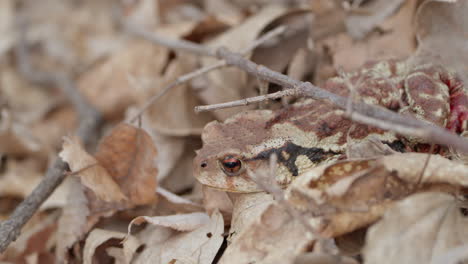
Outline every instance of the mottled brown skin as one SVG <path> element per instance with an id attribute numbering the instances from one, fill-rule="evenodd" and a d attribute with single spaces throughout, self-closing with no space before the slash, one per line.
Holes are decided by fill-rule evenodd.
<path id="1" fill-rule="evenodd" d="M 277 111 L 257 110 L 240 113 L 221 123 L 214 121 L 206 126 L 202 135 L 203 148 L 198 151 L 194 163 L 194 175 L 204 185 L 232 192 L 252 192 L 261 191 L 248 175 L 248 169 L 254 172 L 260 169 L 267 169 L 269 156 L 274 153 L 278 155 L 277 182 L 282 186 L 287 186 L 293 179 L 304 171 L 319 164 L 345 158 L 345 152 L 348 141 L 362 141 L 371 136 L 391 146 L 399 146 L 399 151 L 410 150 L 424 143 L 417 140 L 399 137 L 392 133 L 373 127 L 354 123 L 343 116 L 343 111 L 326 102 L 307 99 Z M 323 88 L 340 95 L 348 96 L 352 88 L 359 99 L 367 103 L 378 104 L 394 111 L 400 112 L 459 133 L 465 131 L 468 114 L 467 106 L 468 98 L 461 82 L 450 72 L 441 67 L 428 64 L 410 68 L 407 62 L 391 61 L 366 64 L 361 71 L 348 73 L 343 76 L 330 79 Z M 227 173 L 221 161 L 226 157 L 241 160 L 240 169 L 236 168 L 236 173 Z"/>

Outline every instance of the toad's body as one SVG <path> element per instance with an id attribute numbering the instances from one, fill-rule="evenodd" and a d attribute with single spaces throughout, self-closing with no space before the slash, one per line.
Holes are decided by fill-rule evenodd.
<path id="1" fill-rule="evenodd" d="M 269 156 L 276 152 L 278 159 L 277 182 L 284 187 L 305 170 L 321 163 L 333 161 L 344 156 L 348 141 L 362 141 L 369 137 L 376 138 L 400 151 L 412 143 L 406 139 L 399 137 L 392 133 L 368 126 L 356 124 L 343 116 L 343 112 L 327 102 L 308 99 L 277 111 L 263 110 L 248 111 L 234 116 L 222 123 L 212 122 L 206 126 L 202 135 L 203 148 L 198 151 L 194 163 L 194 175 L 204 185 L 232 192 L 254 192 L 260 190 L 247 174 L 247 170 L 267 169 Z M 447 71 L 443 68 L 430 65 L 423 65 L 411 68 L 404 62 L 387 61 L 365 66 L 361 71 L 330 79 L 324 87 L 331 92 L 344 96 L 349 94 L 350 89 L 354 89 L 354 94 L 367 103 L 380 105 L 403 114 L 408 114 L 431 123 L 448 128 L 459 133 L 466 130 L 468 96 L 454 74 Z M 451 104 L 454 100 L 458 101 L 456 105 Z"/>

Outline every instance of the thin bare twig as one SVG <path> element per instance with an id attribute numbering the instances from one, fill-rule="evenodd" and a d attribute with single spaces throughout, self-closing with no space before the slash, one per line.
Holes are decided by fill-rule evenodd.
<path id="1" fill-rule="evenodd" d="M 175 81 L 171 83 L 164 88 L 157 94 L 152 97 L 148 100 L 145 103 L 133 117 L 129 119 L 129 122 L 133 123 L 152 105 L 168 92 L 170 90 L 175 87 L 183 84 L 195 78 L 217 69 L 227 66 L 226 61 L 220 61 L 214 64 L 204 67 L 178 77 Z M 263 35 L 252 43 L 247 47 L 240 52 L 245 56 L 251 52 L 257 47 L 261 45 L 267 41 L 279 35 L 283 34 L 286 28 L 285 26 L 280 26 L 270 31 Z M 147 34 L 140 35 L 141 31 L 133 32 L 134 27 L 127 27 L 126 29 L 132 33 L 144 38 L 146 38 Z"/>
<path id="2" fill-rule="evenodd" d="M 83 141 L 87 145 L 94 142 L 98 134 L 102 119 L 100 114 L 94 107 L 90 105 L 78 91 L 74 85 L 73 81 L 63 73 L 52 74 L 35 71 L 32 67 L 29 59 L 26 42 L 24 37 L 25 31 L 25 25 L 21 24 L 19 28 L 20 35 L 19 42 L 16 48 L 16 54 L 19 65 L 19 71 L 31 82 L 60 87 L 64 93 L 71 102 L 78 113 L 80 122 L 78 127 L 77 134 Z M 20 234 L 21 229 L 37 210 L 40 206 L 66 177 L 65 171 L 68 166 L 58 157 L 50 168 L 49 167 L 44 178 L 28 197 L 27 197 L 16 207 L 14 211 L 8 219 L 0 223 L 0 253 L 4 251 L 12 241 L 15 241 Z"/>

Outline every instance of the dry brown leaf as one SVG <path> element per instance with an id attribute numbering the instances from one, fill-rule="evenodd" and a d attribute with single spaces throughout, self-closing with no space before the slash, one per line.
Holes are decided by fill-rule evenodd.
<path id="1" fill-rule="evenodd" d="M 206 74 L 206 86 L 198 93 L 203 102 L 210 104 L 236 100 L 255 95 L 254 90 L 246 90 L 247 74 L 240 70 L 232 68 L 228 68 Z M 257 37 L 262 30 L 273 20 L 286 12 L 286 8 L 275 5 L 270 5 L 247 19 L 241 24 L 227 31 L 208 43 L 209 46 L 214 47 L 224 46 L 234 51 L 239 51 L 249 46 Z M 214 113 L 218 119 L 223 120 L 231 115 L 240 111 L 238 107 L 235 109 L 228 109 L 217 111 Z M 212 65 L 218 60 L 211 58 L 203 58 L 200 63 L 204 66 Z"/>
<path id="2" fill-rule="evenodd" d="M 84 188 L 78 183 L 72 185 L 67 205 L 59 225 L 59 236 L 63 242 L 57 247 L 57 261 L 64 261 L 68 249 L 94 226 L 102 217 L 108 217 L 120 210 L 132 208 L 138 205 L 150 204 L 155 201 L 156 177 L 157 172 L 154 159 L 156 154 L 156 150 L 150 136 L 145 131 L 126 124 L 121 124 L 114 128 L 109 135 L 103 138 L 99 146 L 95 158 L 86 153 L 81 146 L 75 143 L 65 147 L 60 156 L 68 161 L 72 170 L 76 170 L 78 175 L 82 174 L 92 180 L 88 182 L 89 187 Z M 94 182 L 94 175 L 96 168 L 101 168 L 97 171 L 101 177 L 98 180 L 99 185 Z M 125 200 L 114 200 L 114 196 L 129 198 Z M 108 175 L 108 180 L 101 179 L 103 175 Z M 111 197 L 108 201 L 103 200 L 107 197 Z M 70 231 L 69 226 L 75 227 Z M 102 181 L 107 181 L 104 185 Z M 97 189 L 97 194 L 93 191 Z M 99 198 L 100 194 L 104 198 Z"/>
<path id="3" fill-rule="evenodd" d="M 99 199 L 108 202 L 119 202 L 129 199 L 122 192 L 119 186 L 109 174 L 105 168 L 92 156 L 85 151 L 77 137 L 64 137 L 63 150 L 59 153 L 59 157 L 69 165 L 71 172 L 80 178 L 82 184 L 93 191 Z"/>
<path id="4" fill-rule="evenodd" d="M 64 263 L 68 258 L 68 250 L 72 247 L 74 243 L 82 238 L 85 233 L 89 231 L 90 225 L 87 220 L 90 215 L 90 211 L 87 198 L 84 192 L 84 187 L 77 178 L 69 178 L 70 182 L 67 206 L 64 207 L 62 214 L 59 220 L 57 239 L 61 243 L 57 243 L 57 247 L 55 251 L 56 259 L 58 263 Z M 94 221 L 91 225 L 95 225 Z"/>
<path id="5" fill-rule="evenodd" d="M 467 83 L 468 79 L 466 72 L 468 72 L 468 47 L 467 43 L 468 25 L 468 18 L 466 15 L 468 11 L 468 2 L 463 0 L 455 1 L 439 1 L 431 0 L 423 3 L 418 10 L 416 21 L 416 30 L 419 42 L 419 46 L 414 58 L 416 64 L 420 61 L 433 61 L 454 67 L 461 76 L 463 80 Z"/>
<path id="6" fill-rule="evenodd" d="M 282 207 L 275 204 L 269 204 L 265 210 L 246 227 L 236 237 L 228 247 L 224 253 L 219 263 L 221 264 L 254 263 L 262 264 L 271 263 L 293 263 L 295 257 L 309 249 L 308 247 L 313 244 L 315 237 L 307 232 L 307 228 L 303 226 L 299 220 L 291 217 Z"/>
<path id="7" fill-rule="evenodd" d="M 146 216 L 140 216 L 132 220 L 128 227 L 129 232 L 130 234 L 132 225 L 139 225 L 145 222 L 149 223 L 153 225 L 168 227 L 178 231 L 192 231 L 197 229 L 202 226 L 207 224 L 211 220 L 207 214 L 199 212 L 194 213 L 163 216 L 152 216 L 154 217 Z"/>
<path id="8" fill-rule="evenodd" d="M 90 264 L 94 263 L 99 260 L 94 258 L 98 248 L 106 242 L 112 239 L 115 239 L 115 245 L 117 245 L 125 238 L 123 242 L 123 251 L 125 262 L 123 263 L 129 263 L 132 259 L 134 254 L 138 248 L 141 244 L 136 237 L 132 236 L 128 236 L 124 233 L 96 228 L 91 231 L 86 239 L 84 247 L 83 256 L 83 264 Z M 111 245 L 106 244 L 107 248 Z"/>
<path id="9" fill-rule="evenodd" d="M 288 199 L 297 208 L 321 219 L 322 223 L 320 230 L 322 235 L 333 237 L 347 233 L 375 222 L 389 208 L 397 201 L 417 192 L 431 190 L 436 190 L 451 193 L 455 193 L 468 185 L 468 167 L 436 155 L 431 155 L 428 165 L 424 167 L 429 156 L 426 154 L 412 153 L 396 154 L 373 159 L 343 161 L 330 165 L 323 165 L 313 169 L 300 177 L 291 185 L 287 193 Z"/>
<path id="10" fill-rule="evenodd" d="M 365 263 L 377 263 L 381 264 L 390 263 L 433 263 L 439 257 L 448 251 L 453 248 L 467 243 L 468 231 L 468 219 L 461 210 L 457 201 L 453 196 L 441 193 L 422 193 L 410 197 L 397 203 L 393 208 L 386 212 L 382 220 L 370 228 L 368 232 L 364 253 Z"/>
<path id="11" fill-rule="evenodd" d="M 151 203 L 155 200 L 156 181 L 157 171 L 155 160 L 157 151 L 151 138 L 145 131 L 127 124 L 121 124 L 116 127 L 106 136 L 101 141 L 95 156 L 99 164 L 106 169 L 106 170 L 118 184 L 125 195 L 133 206 Z"/>
<path id="12" fill-rule="evenodd" d="M 224 224 L 223 219 L 220 213 L 215 211 L 208 223 L 190 232 L 176 233 L 167 232 L 167 229 L 154 229 L 158 235 L 149 233 L 154 241 L 150 244 L 147 244 L 145 248 L 134 263 L 153 263 L 157 264 L 176 263 L 212 263 L 223 241 Z"/>
<path id="13" fill-rule="evenodd" d="M 188 84 L 184 84 L 173 88 L 156 103 L 151 106 L 147 111 L 149 117 L 154 130 L 164 135 L 175 136 L 200 135 L 203 128 L 206 124 L 213 119 L 211 113 L 204 113 L 196 114 L 193 110 L 194 107 L 201 104 L 194 92 Z M 140 104 L 144 104 L 150 96 L 157 94 L 168 85 L 174 82 L 180 76 L 195 70 L 196 65 L 195 61 L 195 57 L 187 55 L 183 56 L 179 55 L 181 57 L 171 61 L 167 66 L 164 73 L 159 79 L 155 80 L 151 88 L 141 95 L 139 99 Z"/>

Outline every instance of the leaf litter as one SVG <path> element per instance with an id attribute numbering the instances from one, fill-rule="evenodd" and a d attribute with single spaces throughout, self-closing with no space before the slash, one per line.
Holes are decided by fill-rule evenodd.
<path id="1" fill-rule="evenodd" d="M 199 185 L 193 177 L 192 161 L 201 145 L 200 136 L 205 125 L 213 120 L 222 121 L 241 111 L 253 109 L 254 105 L 201 114 L 194 113 L 193 106 L 231 101 L 281 89 L 271 84 L 261 82 L 240 69 L 228 67 L 205 74 L 172 89 L 147 109 L 135 124 L 124 123 L 153 96 L 180 77 L 197 69 L 217 63 L 216 59 L 203 57 L 148 42 L 125 33 L 115 15 L 169 39 L 185 39 L 211 47 L 225 46 L 234 51 L 242 51 L 263 34 L 278 26 L 286 26 L 285 32 L 245 54 L 246 58 L 297 79 L 323 85 L 327 79 L 345 71 L 359 69 L 365 62 L 389 59 L 408 59 L 415 65 L 425 62 L 440 62 L 452 66 L 466 83 L 467 6 L 466 1 L 385 1 L 381 0 L 353 1 L 306 0 L 300 1 L 178 1 L 150 0 L 128 1 L 23 1 L 5 0 L 0 3 L 0 111 L 0 221 L 10 216 L 16 204 L 31 193 L 57 155 L 68 165 L 67 179 L 45 203 L 22 230 L 21 235 L 0 257 L 1 263 L 343 263 L 455 263 L 467 260 L 465 234 L 468 163 L 466 155 L 453 150 L 441 154 L 399 153 L 372 139 L 349 144 L 346 160 L 319 166 L 307 171 L 280 193 L 287 203 L 278 202 L 274 193 L 233 194 Z M 29 59 L 34 68 L 43 71 L 69 73 L 80 92 L 103 114 L 105 126 L 99 144 L 87 149 L 74 134 L 80 117 L 72 109 L 63 92 L 58 87 L 30 82 L 17 53 L 19 16 L 28 25 L 24 44 L 30 49 Z M 271 102 L 268 107 L 275 110 L 283 106 L 280 102 Z M 115 12 L 117 5 L 123 12 Z"/>

